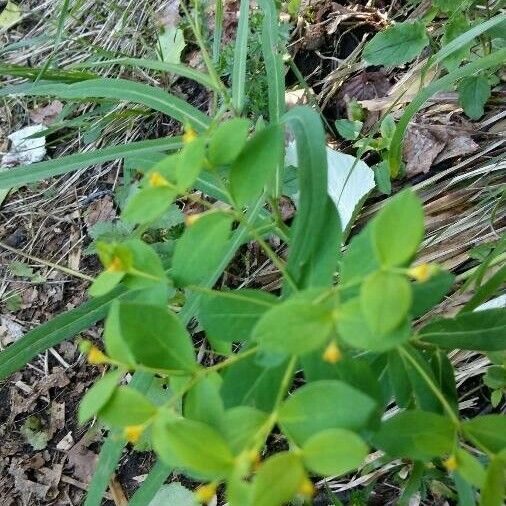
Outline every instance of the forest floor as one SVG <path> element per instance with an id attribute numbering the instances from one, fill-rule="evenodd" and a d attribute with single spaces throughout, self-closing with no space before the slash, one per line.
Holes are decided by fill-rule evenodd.
<path id="1" fill-rule="evenodd" d="M 114 192 L 122 176 L 122 164 L 117 161 L 82 170 L 0 195 L 0 350 L 21 338 L 25 332 L 86 300 L 89 283 L 58 267 L 93 275 L 101 268 L 89 245 L 98 232 L 121 233 L 107 225 L 118 216 Z M 498 205 L 498 191 L 505 175 L 506 119 L 503 91 L 497 91 L 480 121 L 472 122 L 462 114 L 455 92 L 437 95 L 417 116 L 408 134 L 404 156 L 408 169 L 406 178 L 395 183 L 395 189 L 409 184 L 423 199 L 427 219 L 421 260 L 438 262 L 454 272 L 463 287 L 469 270 L 506 228 L 505 208 Z M 0 506 L 23 505 L 81 505 L 92 475 L 104 435 L 100 431 L 77 426 L 76 413 L 78 403 L 99 372 L 87 364 L 74 342 L 65 342 L 50 349 L 0 385 Z M 312 22 L 300 19 L 289 36 L 289 50 L 311 93 L 305 93 L 291 70 L 287 76 L 287 102 L 316 101 L 329 123 L 345 115 L 347 102 L 354 98 L 368 108 L 368 121 L 374 125 L 383 109 L 392 103 L 398 83 L 417 77 L 418 61 L 401 69 L 369 71 L 360 62 L 359 53 L 364 41 L 383 27 L 388 18 L 416 19 L 422 15 L 426 1 L 413 8 L 402 2 L 364 2 L 319 0 L 310 3 Z M 71 6 L 59 35 L 61 3 L 50 0 L 18 0 L 22 18 L 11 27 L 0 29 L 0 67 L 3 63 L 58 68 L 107 56 L 145 57 L 154 53 L 157 30 L 171 24 L 178 1 L 82 0 Z M 46 126 L 41 156 L 51 160 L 70 153 L 90 151 L 101 146 L 177 134 L 179 126 L 164 116 L 107 104 L 70 110 L 62 102 L 14 98 L 0 102 L 0 158 L 12 149 L 8 136 L 27 126 Z M 382 466 L 369 473 L 329 481 L 326 486 L 349 504 L 388 504 L 406 476 L 402 467 Z M 461 409 L 464 415 L 489 409 L 490 390 L 476 380 L 487 370 L 487 358 L 477 353 L 457 352 L 450 357 L 456 366 Z M 134 453 L 125 448 L 117 473 L 112 479 L 105 504 L 124 505 L 154 463 L 151 453 Z M 140 69 L 112 66 L 93 69 L 102 76 L 121 76 L 167 88 L 205 111 L 209 108 L 209 95 L 187 82 Z M 279 275 L 252 244 L 243 251 L 249 261 L 231 266 L 221 283 L 276 289 Z M 468 300 L 472 292 L 458 289 L 435 309 L 435 313 L 451 315 Z M 226 3 L 224 43 L 233 40 L 239 2 Z M 368 200 L 357 227 L 380 206 L 384 197 L 375 192 Z M 201 64 L 198 52 L 190 43 L 182 51 L 183 61 L 196 68 Z M 72 128 L 59 126 L 62 112 L 79 119 Z M 102 329 L 97 325 L 79 337 L 99 341 Z M 250 88 L 250 96 L 262 108 L 262 87 Z M 329 145 L 349 151 L 350 145 L 329 136 Z M 393 112 L 398 118 L 406 104 L 401 100 Z M 431 504 L 445 504 L 433 490 Z M 285 212 L 288 221 L 293 211 L 287 198 Z M 11 44 L 18 44 L 16 51 L 3 51 Z M 14 83 L 17 78 L 5 77 L 3 83 Z M 223 61 L 223 76 L 231 61 Z M 190 208 L 181 202 L 183 214 Z M 35 147 L 30 155 L 39 156 Z M 6 4 L 0 0 L 0 12 Z"/>

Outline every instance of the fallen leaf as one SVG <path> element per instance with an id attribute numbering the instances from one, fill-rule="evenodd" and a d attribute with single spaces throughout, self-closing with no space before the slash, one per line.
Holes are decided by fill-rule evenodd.
<path id="1" fill-rule="evenodd" d="M 427 173 L 430 169 L 434 161 L 445 146 L 448 140 L 448 135 L 445 128 L 441 126 L 422 126 L 416 125 L 409 128 L 405 138 L 403 150 L 404 159 L 406 163 L 406 172 L 409 177 L 420 173 Z"/>
<path id="2" fill-rule="evenodd" d="M 55 120 L 62 111 L 63 109 L 63 105 L 61 101 L 56 100 L 43 107 L 36 109 L 30 113 L 30 118 L 34 123 L 39 124 L 48 125 L 55 121 Z"/>
<path id="3" fill-rule="evenodd" d="M 91 480 L 97 464 L 98 459 L 98 455 L 88 449 L 87 445 L 91 443 L 84 437 L 71 448 L 68 453 L 68 463 L 73 469 L 73 476 L 84 483 L 89 483 Z"/>
<path id="4" fill-rule="evenodd" d="M 10 319 L 4 316 L 0 316 L 0 343 L 2 347 L 4 347 L 17 341 L 24 335 L 24 329 L 21 325 Z"/>
<path id="5" fill-rule="evenodd" d="M 84 214 L 84 220 L 87 227 L 90 228 L 100 222 L 111 222 L 116 216 L 113 199 L 109 196 L 106 196 L 91 202 Z"/>
<path id="6" fill-rule="evenodd" d="M 21 16 L 22 12 L 19 6 L 13 2 L 9 0 L 3 10 L 0 14 L 0 28 L 5 30 L 10 28 L 15 25 L 21 20 Z"/>
<path id="7" fill-rule="evenodd" d="M 442 152 L 438 155 L 434 161 L 435 164 L 442 162 L 442 161 L 456 157 L 474 153 L 479 149 L 479 146 L 469 135 L 464 134 L 454 137 L 450 138 L 448 142 Z"/>
<path id="8" fill-rule="evenodd" d="M 23 128 L 9 135 L 8 138 L 11 142 L 11 146 L 9 152 L 3 156 L 1 164 L 2 168 L 14 167 L 20 165 L 28 165 L 42 160 L 46 154 L 46 150 L 45 146 L 46 140 L 44 136 L 38 136 L 34 138 L 29 137 L 38 134 L 47 128 L 41 125 L 34 125 Z"/>

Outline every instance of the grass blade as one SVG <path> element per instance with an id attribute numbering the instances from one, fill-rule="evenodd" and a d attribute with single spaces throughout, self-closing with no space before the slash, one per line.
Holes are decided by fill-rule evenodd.
<path id="1" fill-rule="evenodd" d="M 90 484 L 88 494 L 84 506 L 99 506 L 102 502 L 102 498 L 107 488 L 111 476 L 115 469 L 120 458 L 126 441 L 122 438 L 121 431 L 115 430 L 108 437 L 101 449 L 99 457 L 98 464 Z M 130 386 L 142 393 L 146 393 L 151 385 L 154 377 L 153 375 L 146 373 L 136 373 L 130 382 Z"/>
<path id="2" fill-rule="evenodd" d="M 199 83 L 206 87 L 215 91 L 220 92 L 220 90 L 215 84 L 208 74 L 196 70 L 182 64 L 176 64 L 155 60 L 124 57 L 93 62 L 88 62 L 71 66 L 71 69 L 93 68 L 98 67 L 116 65 L 120 65 L 132 67 L 139 67 L 158 71 L 165 72 L 187 78 Z"/>
<path id="3" fill-rule="evenodd" d="M 113 146 L 87 153 L 80 153 L 64 157 L 59 159 L 41 162 L 13 169 L 0 173 L 0 188 L 9 188 L 35 182 L 55 176 L 109 161 L 126 157 L 133 155 L 179 149 L 183 145 L 181 137 L 171 137 L 145 141 L 134 142 L 129 144 L 117 146 Z"/>
<path id="4" fill-rule="evenodd" d="M 215 65 L 218 63 L 221 51 L 221 45 L 223 29 L 223 19 L 224 15 L 223 6 L 223 0 L 216 0 L 215 5 L 215 24 L 213 36 L 212 58 Z"/>
<path id="5" fill-rule="evenodd" d="M 245 98 L 246 74 L 248 41 L 249 23 L 249 0 L 241 0 L 239 16 L 239 21 L 235 43 L 234 58 L 234 63 L 232 73 L 232 100 L 233 106 L 236 112 L 241 112 L 244 106 Z"/>
<path id="6" fill-rule="evenodd" d="M 412 118 L 429 98 L 440 91 L 446 90 L 454 84 L 457 80 L 471 75 L 475 72 L 493 67 L 502 65 L 506 58 L 506 49 L 501 49 L 474 61 L 454 71 L 435 81 L 419 92 L 409 104 L 406 108 L 402 116 L 399 120 L 391 142 L 388 159 L 390 171 L 392 177 L 397 177 L 400 169 L 403 140 L 405 132 Z"/>
<path id="7" fill-rule="evenodd" d="M 263 12 L 264 16 L 262 23 L 262 35 L 261 39 L 263 58 L 265 63 L 268 86 L 269 106 L 269 118 L 272 123 L 279 123 L 285 111 L 285 84 L 283 63 L 282 56 L 278 48 L 278 17 L 275 5 L 272 0 L 260 0 L 259 4 Z"/>
<path id="8" fill-rule="evenodd" d="M 57 81 L 65 83 L 73 83 L 93 79 L 97 79 L 99 76 L 95 73 L 76 70 L 69 70 L 47 69 L 44 72 L 44 79 L 48 81 Z M 35 81 L 42 71 L 43 67 L 29 67 L 21 65 L 11 64 L 0 65 L 0 75 L 7 76 L 20 77 Z"/>
<path id="9" fill-rule="evenodd" d="M 484 32 L 505 21 L 506 21 L 506 14 L 501 13 L 488 20 L 481 23 L 462 34 L 443 47 L 432 57 L 428 60 L 428 69 L 436 65 L 445 59 L 453 53 L 469 43 Z"/>
<path id="10" fill-rule="evenodd" d="M 295 107 L 284 116 L 284 120 L 292 129 L 296 137 L 298 161 L 298 172 L 300 192 L 298 211 L 293 228 L 291 242 L 291 249 L 288 261 L 288 269 L 294 279 L 298 279 L 304 265 L 311 257 L 318 243 L 318 233 L 324 228 L 327 208 L 324 204 L 327 200 L 327 157 L 325 143 L 325 135 L 322 123 L 317 112 L 308 107 Z"/>
<path id="11" fill-rule="evenodd" d="M 141 487 L 137 490 L 129 502 L 129 506 L 147 506 L 173 470 L 167 466 L 163 462 L 158 461 L 143 482 Z"/>
<path id="12" fill-rule="evenodd" d="M 183 123 L 188 122 L 198 131 L 203 131 L 210 125 L 210 119 L 203 113 L 183 100 L 153 86 L 122 79 L 105 78 L 90 80 L 73 84 L 35 84 L 29 83 L 16 86 L 8 86 L 0 89 L 0 96 L 17 95 L 44 96 L 55 96 L 61 99 L 88 100 L 92 98 L 102 98 L 120 101 L 129 101 L 147 106 L 152 109 L 163 113 Z"/>
<path id="13" fill-rule="evenodd" d="M 91 300 L 77 308 L 64 313 L 30 331 L 18 341 L 10 346 L 0 353 L 0 379 L 4 379 L 21 368 L 39 354 L 61 342 L 74 336 L 100 320 L 106 315 L 108 308 L 112 301 L 120 295 L 124 289 L 117 288 L 105 296 Z"/>

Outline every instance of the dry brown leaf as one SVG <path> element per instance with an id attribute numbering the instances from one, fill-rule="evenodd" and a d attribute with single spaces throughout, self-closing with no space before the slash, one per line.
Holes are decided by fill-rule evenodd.
<path id="1" fill-rule="evenodd" d="M 88 449 L 87 446 L 91 442 L 84 437 L 72 447 L 68 453 L 68 463 L 73 469 L 73 474 L 75 478 L 85 483 L 90 483 L 92 477 L 94 473 L 98 459 L 98 455 Z"/>
<path id="2" fill-rule="evenodd" d="M 112 221 L 116 217 L 116 213 L 114 206 L 113 199 L 109 196 L 105 196 L 93 201 L 88 207 L 84 214 L 84 220 L 88 228 L 92 227 L 99 222 Z"/>
<path id="3" fill-rule="evenodd" d="M 48 125 L 54 122 L 58 115 L 62 112 L 63 108 L 63 103 L 57 100 L 55 100 L 47 105 L 36 109 L 30 113 L 30 118 L 34 123 L 44 125 Z"/>

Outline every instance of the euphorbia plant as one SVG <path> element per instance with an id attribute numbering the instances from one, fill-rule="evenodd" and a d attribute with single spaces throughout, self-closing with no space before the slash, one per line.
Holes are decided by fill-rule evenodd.
<path id="1" fill-rule="evenodd" d="M 436 265 L 418 264 L 415 258 L 425 231 L 422 202 L 408 189 L 388 200 L 381 210 L 348 244 L 343 244 L 339 215 L 327 192 L 327 161 L 325 134 L 319 115 L 309 107 L 298 107 L 285 114 L 282 55 L 277 49 L 277 14 L 272 2 L 262 0 L 262 47 L 269 86 L 269 122 L 241 117 L 245 104 L 245 50 L 238 43 L 231 90 L 220 82 L 203 47 L 208 74 L 177 65 L 138 61 L 139 65 L 185 75 L 212 89 L 219 109 L 212 118 L 174 96 L 153 87 L 121 80 L 99 79 L 70 85 L 39 83 L 0 90 L 0 94 L 17 93 L 58 96 L 69 99 L 100 98 L 135 101 L 171 116 L 187 125 L 183 137 L 144 142 L 46 162 L 0 174 L 0 185 L 17 185 L 121 156 L 130 160 L 142 177 L 131 187 L 120 217 L 132 234 L 125 241 L 100 241 L 95 245 L 104 269 L 89 289 L 93 301 L 31 332 L 0 355 L 0 375 L 7 375 L 42 350 L 75 334 L 105 316 L 104 347 L 82 343 L 90 361 L 105 372 L 82 400 L 79 415 L 82 424 L 95 417 L 110 430 L 86 504 L 97 505 L 127 440 L 141 450 L 154 449 L 160 460 L 130 503 L 146 505 L 175 468 L 202 483 L 196 494 L 203 503 L 211 499 L 220 485 L 230 506 L 278 506 L 299 497 L 311 499 L 315 477 L 342 475 L 360 468 L 370 450 L 383 450 L 385 459 L 406 459 L 410 465 L 410 480 L 400 500 L 404 504 L 419 487 L 425 472 L 435 468 L 454 482 L 462 504 L 473 504 L 478 489 L 483 506 L 501 505 L 506 457 L 506 419 L 494 414 L 463 420 L 459 413 L 454 371 L 445 351 L 459 348 L 492 353 L 498 367 L 506 346 L 506 312 L 500 308 L 472 313 L 467 306 L 455 318 L 434 320 L 421 327 L 416 323 L 452 289 L 453 276 Z M 279 271 L 283 285 L 275 294 L 253 289 L 215 289 L 216 283 L 243 244 L 254 240 Z M 398 168 L 401 134 L 411 116 L 429 95 L 471 72 L 496 66 L 504 49 L 435 82 L 415 99 L 393 134 L 388 158 Z M 170 249 L 162 240 L 150 245 L 146 234 L 179 198 L 196 203 L 204 212 L 187 216 L 185 229 Z M 289 227 L 280 219 L 279 200 L 283 193 L 285 136 L 288 130 L 296 137 L 298 200 L 296 216 Z M 187 325 L 195 318 L 207 339 L 199 360 Z M 287 261 L 270 247 L 270 235 L 278 236 L 288 247 Z M 237 41 L 247 40 L 247 17 L 242 16 Z M 399 409 L 393 416 L 384 416 L 394 401 Z"/>

